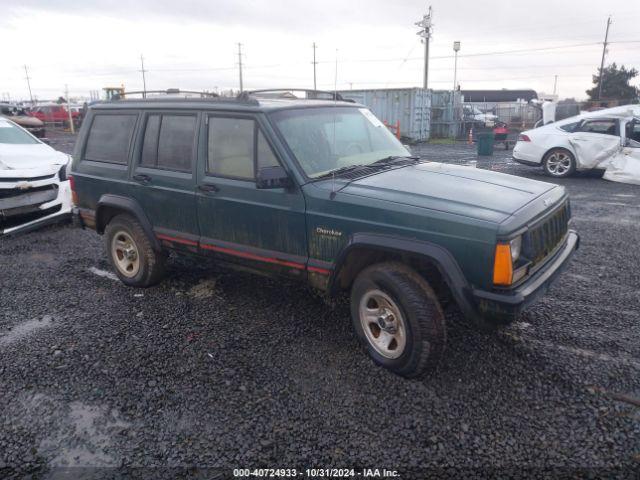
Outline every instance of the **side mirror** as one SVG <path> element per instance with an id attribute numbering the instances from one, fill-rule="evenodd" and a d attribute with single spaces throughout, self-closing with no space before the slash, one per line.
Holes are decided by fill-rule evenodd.
<path id="1" fill-rule="evenodd" d="M 264 189 L 287 188 L 293 185 L 291 179 L 285 170 L 280 166 L 272 166 L 270 167 L 263 167 L 258 170 L 256 185 L 258 189 Z"/>

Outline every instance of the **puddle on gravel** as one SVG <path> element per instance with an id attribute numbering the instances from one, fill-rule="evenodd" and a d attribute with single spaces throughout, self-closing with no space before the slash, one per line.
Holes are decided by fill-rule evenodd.
<path id="1" fill-rule="evenodd" d="M 15 399 L 7 415 L 26 428 L 33 429 L 36 423 L 37 430 L 43 432 L 43 436 L 36 440 L 37 456 L 44 458 L 51 469 L 60 469 L 76 467 L 112 467 L 120 465 L 121 455 L 114 440 L 132 425 L 122 419 L 118 411 L 103 405 L 92 405 L 80 401 L 66 402 L 58 398 L 41 393 L 24 394 Z M 56 470 L 52 470 L 51 475 L 47 478 L 56 478 Z"/>
<path id="2" fill-rule="evenodd" d="M 119 280 L 117 276 L 113 273 L 108 271 L 99 269 L 95 267 L 91 267 L 87 270 L 96 275 L 102 277 L 117 281 Z"/>
<path id="3" fill-rule="evenodd" d="M 39 319 L 32 319 L 12 327 L 8 332 L 0 336 L 0 347 L 8 345 L 28 336 L 38 330 L 52 326 L 53 319 L 50 315 L 46 315 Z"/>

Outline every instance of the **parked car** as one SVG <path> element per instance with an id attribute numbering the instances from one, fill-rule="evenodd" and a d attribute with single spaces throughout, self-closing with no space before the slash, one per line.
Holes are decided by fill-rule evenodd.
<path id="1" fill-rule="evenodd" d="M 0 106 L 0 116 L 8 118 L 38 138 L 46 138 L 44 122 L 39 119 L 28 114 L 23 107 L 14 104 L 6 103 L 2 103 Z"/>
<path id="2" fill-rule="evenodd" d="M 498 118 L 495 114 L 482 112 L 477 106 L 468 104 L 463 106 L 463 120 L 466 122 L 471 122 L 479 124 L 480 126 L 493 127 Z"/>
<path id="3" fill-rule="evenodd" d="M 468 319 L 487 330 L 514 320 L 522 309 L 544 293 L 578 247 L 579 235 L 569 228 L 570 201 L 564 187 L 490 171 L 424 161 L 412 156 L 378 118 L 362 105 L 340 101 L 267 98 L 245 93 L 236 99 L 119 100 L 92 106 L 78 137 L 71 171 L 80 222 L 103 235 L 108 257 L 120 281 L 133 287 L 148 287 L 162 280 L 168 251 L 210 257 L 227 264 L 267 274 L 281 275 L 306 283 L 330 296 L 350 291 L 352 322 L 359 338 L 375 362 L 399 374 L 412 377 L 437 364 L 444 352 L 446 337 L 441 301 L 450 295 Z"/>
<path id="4" fill-rule="evenodd" d="M 35 108 L 32 112 L 33 116 L 46 123 L 58 123 L 68 127 L 69 121 L 69 115 L 68 111 L 64 105 L 56 104 L 52 104 L 50 105 L 42 105 Z M 75 124 L 77 125 L 80 116 L 80 112 L 71 110 L 71 116 Z"/>
<path id="5" fill-rule="evenodd" d="M 574 172 L 595 169 L 606 170 L 613 161 L 620 157 L 631 157 L 640 161 L 640 151 L 632 143 L 638 141 L 636 136 L 637 126 L 640 121 L 640 107 L 619 107 L 581 115 L 523 132 L 519 136 L 513 151 L 513 159 L 520 163 L 531 166 L 542 167 L 547 175 L 557 178 L 571 176 Z"/>
<path id="6" fill-rule="evenodd" d="M 10 120 L 0 117 L 0 235 L 23 231 L 71 217 L 71 192 L 66 170 L 70 161 L 70 156 L 55 150 Z"/>

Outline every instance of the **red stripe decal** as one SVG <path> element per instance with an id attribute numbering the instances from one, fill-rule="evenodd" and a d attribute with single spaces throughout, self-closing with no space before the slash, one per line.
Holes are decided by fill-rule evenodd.
<path id="1" fill-rule="evenodd" d="M 308 271 L 321 274 L 324 275 L 330 275 L 331 273 L 331 271 L 327 269 L 317 267 L 309 266 L 307 268 Z"/>
<path id="2" fill-rule="evenodd" d="M 171 242 L 179 243 L 192 246 L 198 246 L 198 242 L 186 239 L 173 237 L 167 235 L 161 234 L 157 234 L 157 238 Z"/>
<path id="3" fill-rule="evenodd" d="M 206 244 L 200 244 L 203 249 L 211 250 L 243 258 L 267 262 L 281 265 L 297 269 L 305 269 L 304 265 L 299 263 L 291 262 L 269 257 L 265 257 L 246 252 L 239 251 L 227 248 Z"/>
<path id="4" fill-rule="evenodd" d="M 209 244 L 198 244 L 198 242 L 186 239 L 174 237 L 162 234 L 156 234 L 157 238 L 163 240 L 171 242 L 183 244 L 191 246 L 200 246 L 201 248 L 227 254 L 238 257 L 270 263 L 284 266 L 300 270 L 306 269 L 311 272 L 327 275 L 331 275 L 331 270 L 310 266 L 305 267 L 304 264 L 282 260 L 271 257 L 266 257 L 250 253 L 213 245 Z"/>

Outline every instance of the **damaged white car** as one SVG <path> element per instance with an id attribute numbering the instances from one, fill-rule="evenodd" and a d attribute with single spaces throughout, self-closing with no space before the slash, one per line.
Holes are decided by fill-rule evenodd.
<path id="1" fill-rule="evenodd" d="M 542 166 L 546 174 L 555 177 L 566 177 L 577 171 L 596 169 L 605 170 L 604 179 L 640 184 L 640 106 L 628 106 L 604 110 L 574 117 L 521 133 L 514 148 L 513 155 L 514 160 L 520 163 L 533 166 Z"/>
<path id="2" fill-rule="evenodd" d="M 72 204 L 71 199 L 71 191 L 66 171 L 71 157 L 50 147 L 13 122 L 5 118 L 0 118 L 0 235 L 29 230 L 44 224 L 70 217 Z"/>

